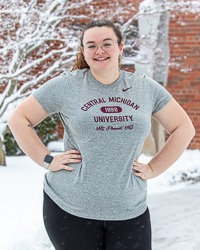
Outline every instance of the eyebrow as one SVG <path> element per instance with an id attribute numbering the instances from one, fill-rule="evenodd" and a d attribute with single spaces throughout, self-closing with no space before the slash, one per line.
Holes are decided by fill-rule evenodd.
<path id="1" fill-rule="evenodd" d="M 113 42 L 113 39 L 109 38 L 107 38 L 103 40 L 103 42 L 108 40 L 112 40 Z M 92 43 L 96 43 L 93 41 L 89 41 L 85 44 Z"/>

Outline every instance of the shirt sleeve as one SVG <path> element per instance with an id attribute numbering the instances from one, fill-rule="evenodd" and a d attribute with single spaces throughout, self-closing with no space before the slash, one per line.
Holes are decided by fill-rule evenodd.
<path id="1" fill-rule="evenodd" d="M 65 89 L 64 85 L 65 81 L 65 79 L 62 74 L 48 81 L 38 88 L 33 94 L 33 95 L 39 102 L 48 113 L 52 114 L 57 113 L 61 111 L 63 97 Z"/>
<path id="2" fill-rule="evenodd" d="M 148 82 L 150 92 L 152 103 L 152 115 L 159 111 L 161 109 L 169 102 L 172 97 L 172 95 L 160 84 L 154 80 L 148 77 L 146 77 Z"/>

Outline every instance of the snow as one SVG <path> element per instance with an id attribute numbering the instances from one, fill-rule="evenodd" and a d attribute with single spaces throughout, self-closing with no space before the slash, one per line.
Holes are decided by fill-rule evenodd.
<path id="1" fill-rule="evenodd" d="M 61 141 L 53 141 L 49 142 L 47 148 L 48 146 L 49 151 L 54 152 L 52 151 L 56 152 L 60 152 L 64 151 L 64 144 L 62 143 L 62 139 Z"/>
<path id="2" fill-rule="evenodd" d="M 42 1 L 45 3 L 36 5 L 38 1 L 7 1 L 11 3 L 4 6 L 0 13 L 6 13 L 0 19 L 4 24 L 2 27 L 2 31 L 5 35 L 4 39 L 0 39 L 0 53 L 4 55 L 2 63 L 3 66 L 0 72 L 0 81 L 7 85 L 4 92 L 0 96 L 0 123 L 7 109 L 8 104 L 15 101 L 20 98 L 28 95 L 27 89 L 34 89 L 38 83 L 50 75 L 53 77 L 57 72 L 61 72 L 72 66 L 71 65 L 72 61 L 74 61 L 78 43 L 77 31 L 75 30 L 64 27 L 63 19 L 73 20 L 80 19 L 88 19 L 88 16 L 82 15 L 64 15 L 69 10 L 82 8 L 86 5 L 90 4 L 93 0 L 77 1 L 79 2 L 58 0 L 52 1 Z M 48 52 L 49 47 L 46 43 L 53 40 L 59 42 L 54 44 L 62 43 L 62 45 Z M 40 66 L 41 71 L 38 77 L 31 73 L 31 70 Z M 11 79 L 21 82 L 22 81 L 26 83 L 19 86 L 12 89 L 14 83 Z M 55 60 L 54 64 L 52 60 L 48 65 L 49 59 Z M 33 51 L 35 51 L 35 56 L 32 56 Z M 58 25 L 60 22 L 60 27 L 58 30 Z"/>
<path id="3" fill-rule="evenodd" d="M 150 8 L 154 7 L 156 3 L 155 4 L 154 0 L 144 0 L 144 1 L 140 3 L 139 8 L 141 11 L 145 11 L 149 8 Z"/>
<path id="4" fill-rule="evenodd" d="M 192 179 L 191 182 L 199 177 L 200 177 L 200 150 L 196 149 L 195 150 L 191 150 L 187 149 L 182 155 L 172 166 L 161 175 L 154 179 L 150 179 L 148 182 L 149 190 L 148 189 L 149 194 L 158 193 L 166 191 L 168 191 L 170 186 L 170 190 L 176 190 L 185 186 L 185 183 L 182 183 L 182 178 L 187 179 L 187 180 Z M 141 155 L 140 158 L 141 162 L 146 163 L 150 160 L 152 156 Z"/>
<path id="5" fill-rule="evenodd" d="M 158 177 L 148 181 L 148 204 L 150 211 L 152 224 L 153 250 L 195 250 L 199 249 L 200 243 L 199 230 L 200 232 L 200 224 L 197 222 L 200 221 L 200 191 L 200 183 L 192 181 L 181 181 L 182 177 L 186 175 L 188 179 L 191 178 L 195 179 L 200 176 L 200 150 L 186 150 L 176 163 L 164 173 Z M 46 171 L 26 156 L 15 156 L 10 157 L 6 157 L 7 167 L 0 166 L 0 195 L 1 199 L 0 214 L 0 233 L 1 237 L 0 246 L 0 250 L 50 250 L 54 249 L 49 240 L 44 227 L 42 218 L 43 182 L 43 178 Z M 47 146 L 53 151 L 58 150 L 63 150 L 62 141 L 51 143 Z M 153 157 L 141 154 L 139 161 L 145 163 Z M 51 154 L 57 154 L 57 151 Z"/>

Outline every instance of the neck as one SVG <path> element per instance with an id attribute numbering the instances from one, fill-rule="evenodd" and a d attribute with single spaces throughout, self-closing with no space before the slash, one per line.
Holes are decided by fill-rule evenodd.
<path id="1" fill-rule="evenodd" d="M 107 85 L 109 85 L 115 82 L 119 78 L 120 74 L 119 70 L 118 69 L 113 72 L 108 71 L 104 72 L 98 72 L 91 70 L 91 72 L 94 78 L 101 83 Z"/>

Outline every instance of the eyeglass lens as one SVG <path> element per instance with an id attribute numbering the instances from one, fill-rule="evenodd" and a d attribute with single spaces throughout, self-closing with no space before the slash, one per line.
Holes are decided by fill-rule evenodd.
<path id="1" fill-rule="evenodd" d="M 108 41 L 103 43 L 102 44 L 98 46 L 95 44 L 87 44 L 85 47 L 87 52 L 91 54 L 95 53 L 98 49 L 99 46 L 100 46 L 102 50 L 107 51 L 113 50 L 112 49 L 113 47 L 116 42 L 115 42 Z"/>

